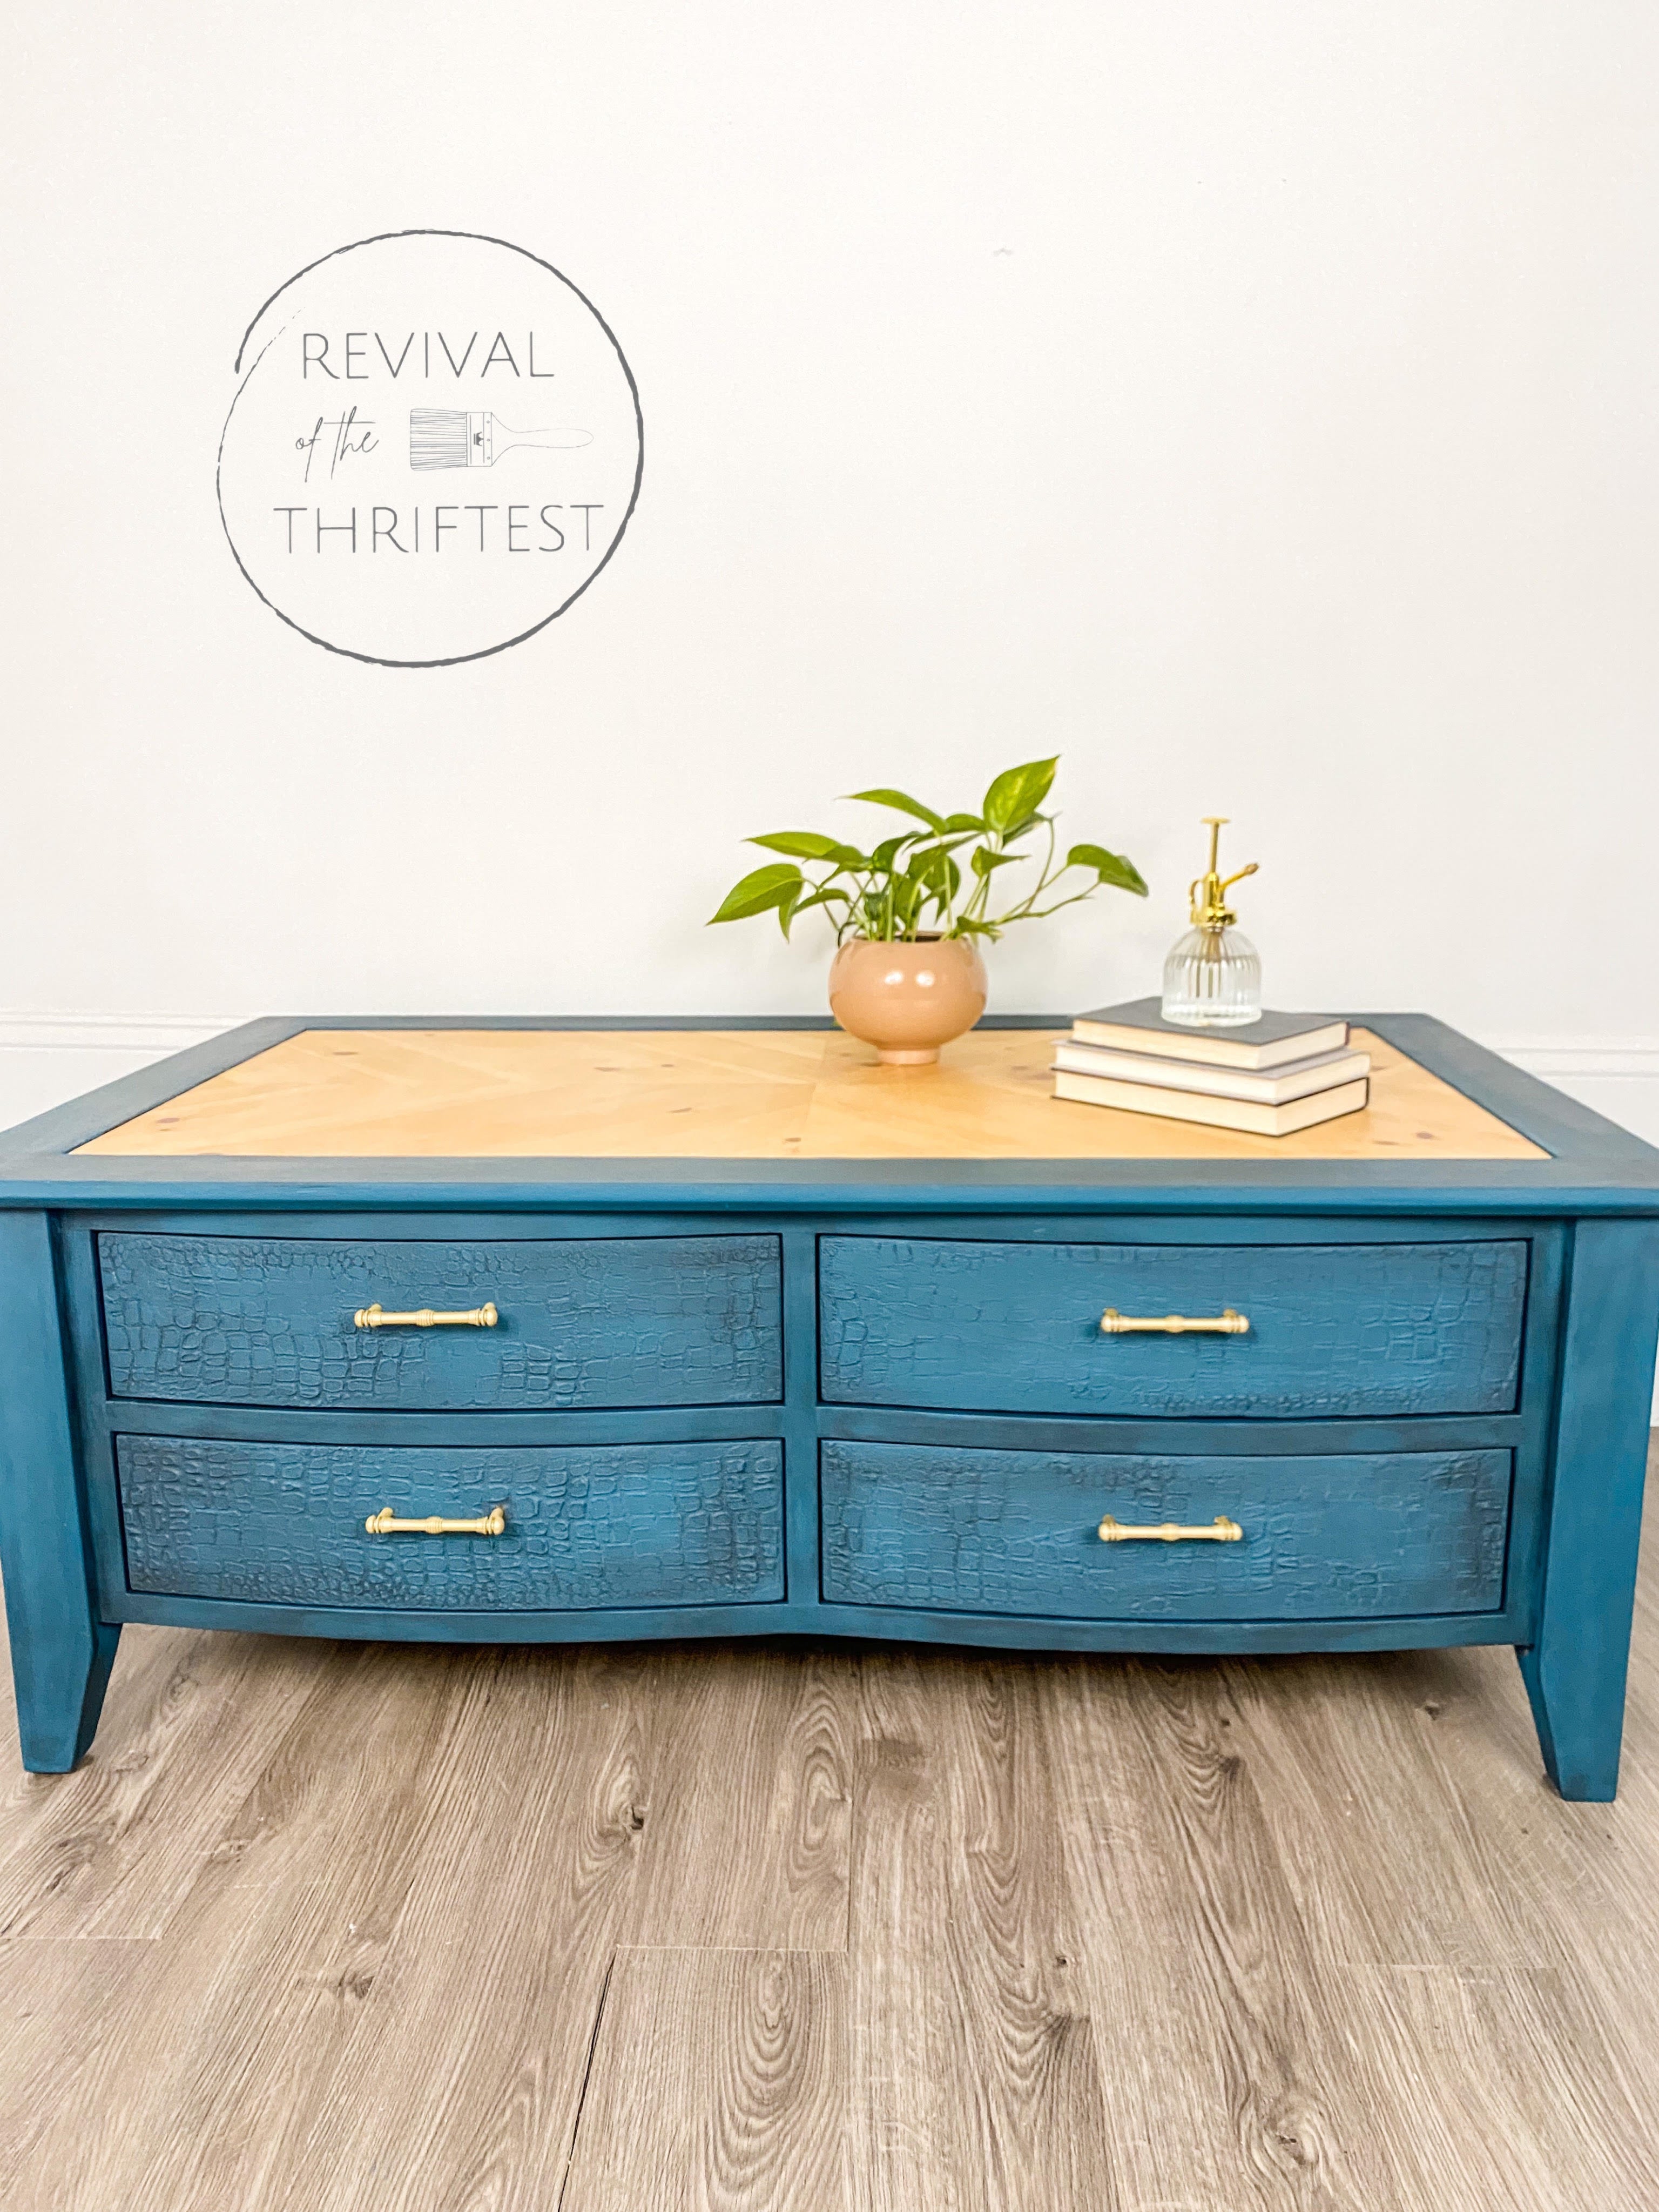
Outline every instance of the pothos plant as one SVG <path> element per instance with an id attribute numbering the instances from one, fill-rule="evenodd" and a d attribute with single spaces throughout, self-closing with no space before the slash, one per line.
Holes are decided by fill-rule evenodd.
<path id="1" fill-rule="evenodd" d="M 1016 921 L 1046 917 L 1109 886 L 1146 896 L 1148 888 L 1132 861 L 1095 843 L 1073 843 L 1060 858 L 1054 815 L 1042 811 L 1059 766 L 1056 757 L 1009 769 L 993 779 L 978 812 L 940 813 L 902 791 L 883 787 L 848 795 L 908 817 L 922 825 L 884 839 L 868 852 L 829 836 L 810 831 L 784 831 L 756 836 L 746 842 L 790 858 L 754 870 L 733 886 L 710 921 L 720 924 L 774 911 L 787 939 L 796 917 L 813 908 L 823 908 L 840 943 L 854 937 L 888 942 L 927 937 L 997 939 Z M 1022 896 L 1005 903 L 1002 870 L 1018 862 L 1037 866 L 1037 877 Z M 823 872 L 809 876 L 800 863 L 815 864 Z"/>

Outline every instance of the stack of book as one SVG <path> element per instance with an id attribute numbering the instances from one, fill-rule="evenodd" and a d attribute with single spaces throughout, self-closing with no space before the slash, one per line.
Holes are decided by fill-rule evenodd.
<path id="1" fill-rule="evenodd" d="M 1053 1067 L 1055 1097 L 1271 1136 L 1283 1136 L 1365 1108 L 1368 1102 L 1370 1056 L 1349 1047 L 1347 1022 L 1316 1015 L 1263 1013 L 1254 1024 L 1206 1030 L 1165 1022 L 1158 1000 L 1151 998 L 1079 1016 L 1069 1037 L 1058 1042 Z"/>

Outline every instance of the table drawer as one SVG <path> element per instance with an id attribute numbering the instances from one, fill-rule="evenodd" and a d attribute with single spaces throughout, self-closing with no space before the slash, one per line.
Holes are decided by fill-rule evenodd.
<path id="1" fill-rule="evenodd" d="M 781 1395 L 781 1242 L 772 1235 L 461 1242 L 103 1233 L 98 1244 L 110 1390 L 114 1397 L 222 1404 L 423 1409 L 618 1408 L 774 1402 Z M 356 1327 L 355 1315 L 376 1304 L 384 1311 L 497 1310 L 495 1326 Z"/>
<path id="2" fill-rule="evenodd" d="M 289 1605 L 496 1611 L 759 1603 L 783 1597 L 782 1447 L 775 1441 L 499 1449 L 374 1447 L 210 1441 L 126 1434 L 115 1441 L 129 1588 L 139 1592 Z M 479 1518 L 504 1507 L 501 1534 L 369 1533 L 365 1522 L 387 1508 L 398 1518 Z"/>
<path id="3" fill-rule="evenodd" d="M 1511 1454 L 1502 1449 L 1302 1456 L 1170 1456 L 1002 1450 L 826 1442 L 821 1448 L 822 1590 L 826 1602 L 1011 1615 L 1199 1622 L 1364 1620 L 1501 1609 L 1512 1476 Z M 1121 1526 L 1213 1527 L 1219 1516 L 1243 1531 L 1237 1540 L 1100 1540 L 1099 1525 L 1109 1514 Z"/>
<path id="4" fill-rule="evenodd" d="M 828 1401 L 928 1408 L 1146 1417 L 1318 1418 L 1507 1412 L 1516 1407 L 1528 1271 L 1525 1239 L 1376 1243 L 1173 1244 L 1052 1243 L 830 1236 L 820 1240 L 821 1395 Z M 1128 1317 L 1219 1317 L 1230 1308 L 1249 1322 L 1244 1334 L 1103 1334 L 1101 1319 L 1109 1307 Z"/>

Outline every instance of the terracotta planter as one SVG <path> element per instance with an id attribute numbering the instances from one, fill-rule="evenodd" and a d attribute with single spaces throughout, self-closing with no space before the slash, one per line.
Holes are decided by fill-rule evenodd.
<path id="1" fill-rule="evenodd" d="M 853 1036 L 876 1047 L 881 1063 L 916 1066 L 937 1061 L 939 1047 L 970 1030 L 984 1011 L 988 993 L 987 970 L 972 939 L 922 937 L 912 941 L 884 942 L 856 938 L 843 944 L 836 953 L 828 981 L 830 1009 L 836 1022 Z"/>

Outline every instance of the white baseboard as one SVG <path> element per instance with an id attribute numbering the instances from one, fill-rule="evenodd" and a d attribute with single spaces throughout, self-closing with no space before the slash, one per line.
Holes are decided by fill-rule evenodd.
<path id="1" fill-rule="evenodd" d="M 1653 1144 L 1659 1145 L 1659 1039 L 1620 1040 L 1591 1037 L 1578 1039 L 1492 1040 L 1491 1048 L 1528 1072 L 1553 1084 L 1588 1106 Z"/>
<path id="2" fill-rule="evenodd" d="M 1565 1039 L 1557 1037 L 1489 1041 L 1491 1048 L 1532 1073 L 1545 1078 L 1659 1077 L 1659 1039 L 1583 1037 Z"/>
<path id="3" fill-rule="evenodd" d="M 0 1052 L 118 1051 L 131 1054 L 136 1066 L 192 1044 L 235 1024 L 246 1017 L 217 1018 L 181 1016 L 134 1016 L 92 1012 L 69 1014 L 0 1012 Z"/>

